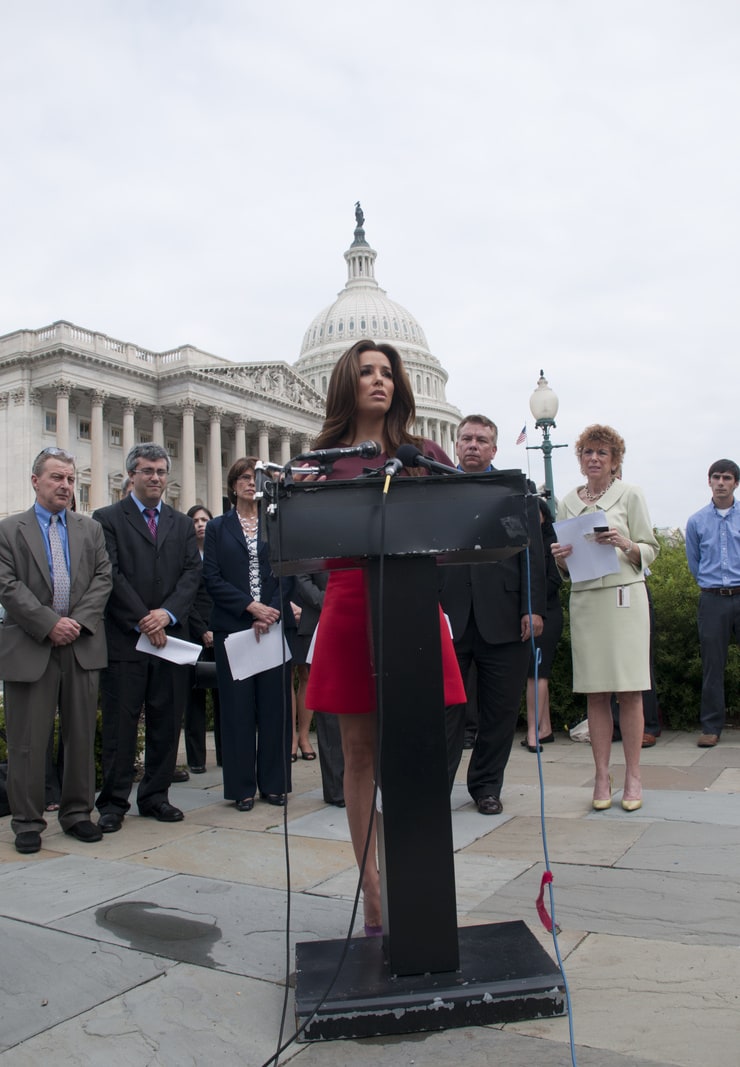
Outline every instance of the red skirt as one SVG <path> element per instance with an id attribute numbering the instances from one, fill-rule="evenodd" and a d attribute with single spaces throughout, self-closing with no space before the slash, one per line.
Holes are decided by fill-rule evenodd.
<path id="1" fill-rule="evenodd" d="M 332 571 L 327 588 L 316 639 L 306 697 L 306 706 L 314 711 L 338 714 L 366 714 L 376 710 L 376 694 L 370 642 L 370 616 L 364 577 L 362 570 Z M 465 703 L 467 699 L 448 626 L 440 607 L 440 628 L 445 706 Z"/>

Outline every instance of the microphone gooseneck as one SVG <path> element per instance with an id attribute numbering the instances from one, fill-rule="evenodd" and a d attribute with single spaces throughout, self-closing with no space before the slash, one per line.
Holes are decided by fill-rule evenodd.
<path id="1" fill-rule="evenodd" d="M 400 446 L 397 452 L 397 458 L 402 462 L 404 466 L 413 467 L 422 467 L 434 473 L 449 474 L 461 474 L 459 470 L 425 456 L 415 445 L 408 443 Z"/>
<path id="2" fill-rule="evenodd" d="M 378 456 L 382 451 L 382 445 L 376 441 L 366 441 L 353 446 L 319 449 L 303 453 L 291 460 L 291 464 L 296 462 L 309 460 L 327 463 L 334 462 L 342 458 L 352 457 L 371 458 Z"/>

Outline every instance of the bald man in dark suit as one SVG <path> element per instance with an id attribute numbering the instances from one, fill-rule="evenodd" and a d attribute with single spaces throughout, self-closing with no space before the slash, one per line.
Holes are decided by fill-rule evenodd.
<path id="1" fill-rule="evenodd" d="M 472 663 L 476 664 L 478 691 L 478 730 L 467 773 L 468 791 L 481 815 L 499 815 L 503 810 L 501 795 L 505 770 L 515 734 L 520 701 L 526 682 L 532 636 L 541 635 L 546 605 L 544 554 L 538 509 L 534 497 L 526 499 L 529 554 L 523 552 L 498 562 L 441 567 L 440 602 L 452 625 L 453 637 L 462 677 L 468 678 Z M 495 469 L 492 464 L 497 451 L 497 426 L 484 415 L 469 415 L 458 426 L 456 448 L 460 469 L 467 473 L 484 473 Z M 451 790 L 463 751 L 466 704 L 447 709 L 448 774 Z"/>

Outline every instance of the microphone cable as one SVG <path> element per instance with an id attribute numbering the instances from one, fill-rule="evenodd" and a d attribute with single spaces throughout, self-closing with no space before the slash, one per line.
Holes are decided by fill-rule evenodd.
<path id="1" fill-rule="evenodd" d="M 382 687 L 376 684 L 378 725 L 375 770 L 371 809 L 349 925 L 337 964 L 326 988 L 311 1013 L 289 1038 L 283 1041 L 290 986 L 290 950 L 291 888 L 288 820 L 288 793 L 283 812 L 283 830 L 286 871 L 286 895 L 285 960 L 284 991 L 276 1050 L 260 1067 L 277 1067 L 280 1056 L 298 1040 L 321 1009 L 329 996 L 341 972 L 348 953 L 358 909 L 363 880 L 372 839 L 377 803 L 382 732 L 381 728 L 383 705 Z M 383 635 L 384 631 L 381 611 L 384 589 L 384 569 L 386 526 L 386 509 L 388 482 L 388 477 L 382 494 L 379 561 L 378 604 L 378 625 L 379 647 L 376 657 L 376 678 L 383 678 Z M 276 508 L 276 534 L 278 542 L 278 567 L 282 572 L 282 549 L 280 504 Z M 288 718 L 285 706 L 285 686 L 283 686 L 284 715 L 283 722 L 284 742 L 283 746 L 285 778 L 287 784 L 287 770 L 285 729 Z M 283 581 L 281 574 L 278 580 L 282 605 L 283 599 Z M 285 653 L 283 648 L 283 670 L 286 669 Z M 284 618 L 282 624 L 284 634 Z"/>
<path id="2" fill-rule="evenodd" d="M 533 630 L 533 620 L 531 590 L 531 561 L 529 543 L 526 547 L 527 605 L 530 629 L 530 644 L 535 666 L 534 682 L 536 750 L 540 798 L 540 820 L 545 868 L 536 905 L 540 920 L 545 928 L 551 933 L 558 966 L 564 985 L 568 1017 L 570 1050 L 572 1067 L 577 1067 L 571 996 L 558 939 L 560 930 L 555 917 L 555 902 L 553 876 L 550 864 L 545 813 L 545 804 L 544 781 L 542 766 L 542 746 L 539 742 L 539 694 L 538 687 L 541 650 L 536 646 Z M 550 909 L 549 916 L 544 905 L 544 888 L 546 884 L 548 889 Z"/>

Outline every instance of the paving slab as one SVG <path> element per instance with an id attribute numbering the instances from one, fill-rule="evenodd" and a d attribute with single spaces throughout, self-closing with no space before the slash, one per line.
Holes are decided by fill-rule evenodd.
<path id="1" fill-rule="evenodd" d="M 612 866 L 647 830 L 647 825 L 625 820 L 613 823 L 606 830 L 603 824 L 595 820 L 547 816 L 545 824 L 550 863 L 587 863 L 600 866 Z M 487 835 L 464 848 L 464 855 L 483 854 L 495 857 L 528 861 L 528 865 L 543 860 L 542 827 L 540 818 L 532 816 L 517 816 Z"/>
<path id="2" fill-rule="evenodd" d="M 16 854 L 8 818 L 0 819 L 0 929 L 5 970 L 18 980 L 0 985 L 0 1029 L 8 1018 L 21 1025 L 19 1043 L 1 1053 L 2 1067 L 140 1062 L 164 1067 L 211 1063 L 258 1067 L 275 1051 L 286 971 L 293 969 L 295 942 L 345 936 L 357 887 L 357 873 L 346 832 L 346 813 L 323 805 L 318 760 L 293 765 L 293 792 L 286 812 L 258 802 L 252 813 L 239 813 L 222 796 L 221 774 L 209 752 L 209 772 L 172 788 L 171 799 L 186 811 L 185 822 L 168 825 L 130 815 L 122 831 L 88 847 L 60 832 L 51 814 L 42 852 L 27 858 Z M 543 751 L 542 772 L 560 951 L 573 992 L 573 1017 L 579 1067 L 737 1067 L 737 955 L 740 938 L 738 775 L 740 768 L 740 731 L 726 730 L 717 749 L 699 750 L 695 736 L 667 731 L 642 757 L 645 803 L 640 813 L 624 814 L 618 802 L 604 814 L 592 812 L 593 752 L 562 737 Z M 534 908 L 543 868 L 540 820 L 540 780 L 537 758 L 516 744 L 506 772 L 502 817 L 483 817 L 473 808 L 464 783 L 470 754 L 465 754 L 451 799 L 459 926 L 522 919 L 552 959 L 555 949 Z M 500 1027 L 469 1028 L 389 1039 L 292 1045 L 280 1060 L 324 1067 L 376 1066 L 563 1067 L 571 1063 L 566 1019 L 553 1019 Z M 35 998 L 54 971 L 89 972 L 109 960 L 118 984 L 102 969 L 94 986 L 62 991 L 67 998 L 39 1008 Z M 285 850 L 283 836 L 287 822 L 293 883 L 291 934 L 286 940 Z M 612 751 L 616 782 L 620 786 L 624 751 L 615 743 Z M 285 1033 L 291 1032 L 294 1011 L 290 992 Z M 18 988 L 32 997 L 18 1015 Z M 9 925 L 22 928 L 22 935 L 4 936 Z"/>
<path id="3" fill-rule="evenodd" d="M 740 941 L 740 883 L 698 874 L 673 874 L 669 877 L 662 872 L 557 864 L 552 867 L 557 922 L 563 927 L 577 930 L 708 945 L 737 945 Z M 527 917 L 527 911 L 538 894 L 544 866 L 537 864 L 503 887 L 470 913 L 482 922 L 500 922 Z"/>
<path id="4" fill-rule="evenodd" d="M 614 865 L 621 867 L 676 873 L 690 872 L 718 876 L 740 882 L 740 828 L 680 822 L 652 823 L 640 837 Z"/>
<path id="5" fill-rule="evenodd" d="M 171 877 L 171 873 L 165 870 L 147 869 L 123 863 L 107 862 L 88 857 L 59 856 L 46 863 L 24 864 L 0 869 L 0 894 L 3 916 L 41 925 L 49 924 L 60 918 L 86 909 L 103 901 L 113 899 L 126 892 L 138 891 L 158 881 L 163 881 Z"/>
<path id="6" fill-rule="evenodd" d="M 203 967 L 211 967 L 277 983 L 285 978 L 287 895 L 279 891 L 209 879 L 176 875 L 165 882 L 144 887 L 140 892 L 129 893 L 53 923 L 54 929 L 87 938 Z M 290 959 L 294 960 L 294 942 L 338 938 L 345 936 L 351 909 L 346 902 L 317 895 L 297 893 L 291 899 Z"/>
<path id="7" fill-rule="evenodd" d="M 567 974 L 572 1000 L 572 1020 L 577 1043 L 596 1049 L 611 1049 L 628 1057 L 666 1060 L 681 1067 L 738 1067 L 740 1043 L 740 992 L 737 985 L 738 949 L 679 944 L 661 940 L 636 943 L 625 937 L 593 935 L 585 939 L 567 960 Z M 506 1029 L 565 1042 L 569 1039 L 566 1018 L 513 1024 Z"/>
<path id="8" fill-rule="evenodd" d="M 286 855 L 283 835 L 215 828 L 209 828 L 173 842 L 164 841 L 158 848 L 130 857 L 133 863 L 151 865 L 203 876 L 217 876 L 226 881 L 281 889 L 286 887 Z M 289 840 L 291 883 L 294 891 L 305 890 L 323 881 L 333 873 L 354 865 L 354 855 L 350 843 L 323 840 L 319 849 L 316 840 L 290 836 Z"/>
<path id="9" fill-rule="evenodd" d="M 603 812 L 590 812 L 588 818 L 607 823 L 625 819 L 636 822 L 660 820 L 734 827 L 740 826 L 740 794 L 723 794 L 715 791 L 691 792 L 664 790 L 643 790 L 643 806 L 635 812 L 624 812 L 620 805 L 621 791 L 614 791 L 612 808 Z"/>
<path id="10" fill-rule="evenodd" d="M 524 1036 L 492 1027 L 472 1027 L 400 1038 L 374 1038 L 359 1042 L 318 1043 L 309 1047 L 298 1061 L 301 1067 L 371 1067 L 491 1067 L 566 1067 L 572 1063 L 570 1051 L 557 1042 Z M 668 1061 L 658 1061 L 579 1046 L 576 1050 L 578 1067 L 673 1067 Z"/>
<path id="11" fill-rule="evenodd" d="M 37 1067 L 41 1064 L 53 1064 L 57 1067 L 130 1067 L 133 1063 L 150 1067 L 195 1067 L 213 1064 L 235 1067 L 255 1067 L 268 1059 L 275 1049 L 282 1005 L 281 990 L 268 982 L 179 964 L 148 983 L 109 1000 L 33 1038 L 3 1056 L 3 1067 Z M 292 995 L 288 1027 L 292 1024 Z M 280 1062 L 290 1062 L 297 1051 Z"/>
<path id="12" fill-rule="evenodd" d="M 0 936 L 3 948 L 3 965 L 0 969 L 0 1001 L 2 1008 L 0 1031 L 0 1052 L 66 1019 L 75 1017 L 103 1000 L 150 981 L 167 970 L 170 962 L 144 954 L 111 947 L 103 950 L 97 940 L 71 936 L 62 932 L 10 919 L 0 918 Z M 37 1058 L 36 1063 L 52 1062 Z"/>

